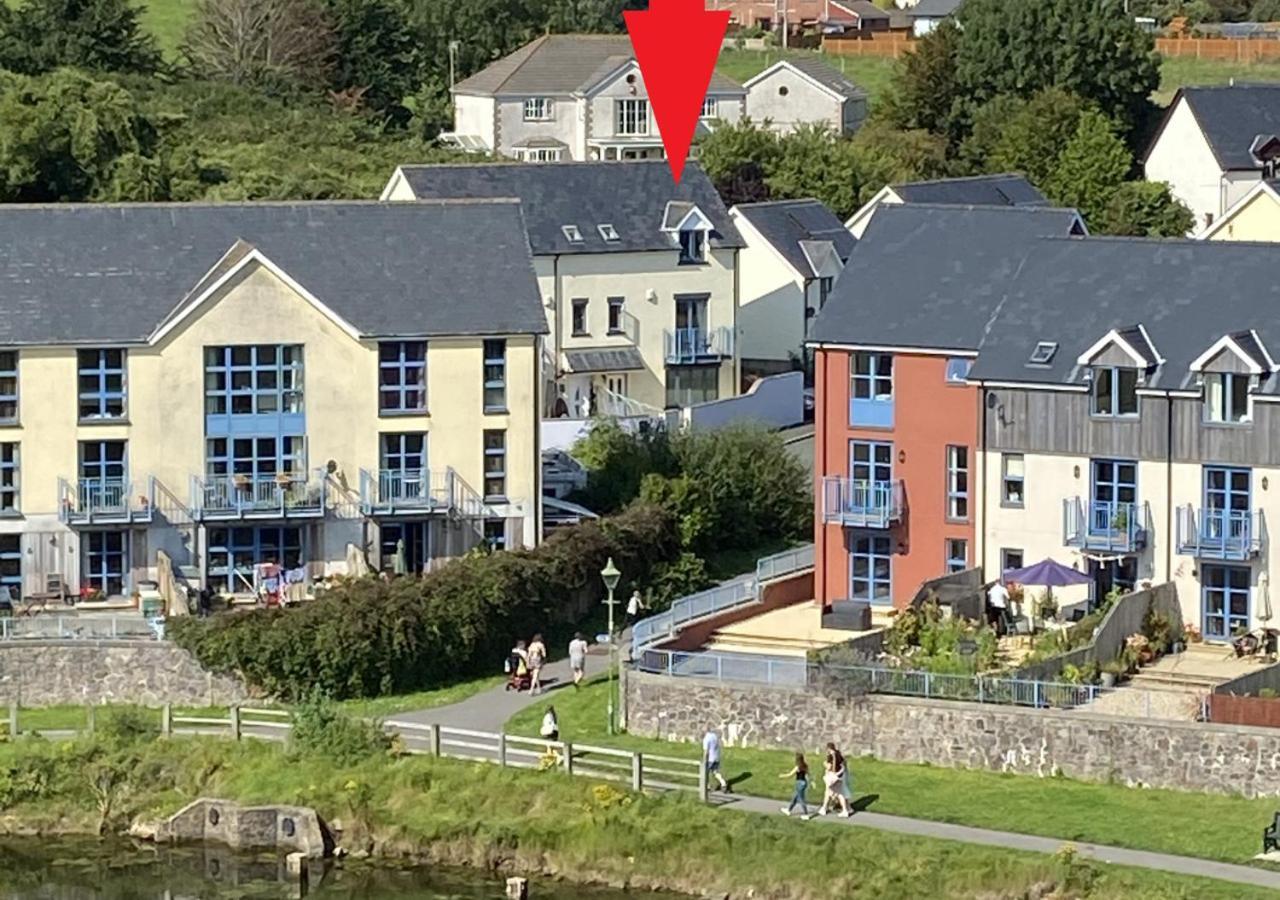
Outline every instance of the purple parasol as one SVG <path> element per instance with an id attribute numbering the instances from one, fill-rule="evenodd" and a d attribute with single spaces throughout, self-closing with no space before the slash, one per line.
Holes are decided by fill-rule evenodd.
<path id="1" fill-rule="evenodd" d="M 1094 580 L 1088 575 L 1050 559 L 1046 559 L 1025 568 L 1005 570 L 1001 580 L 1022 584 L 1051 587 L 1088 584 Z"/>

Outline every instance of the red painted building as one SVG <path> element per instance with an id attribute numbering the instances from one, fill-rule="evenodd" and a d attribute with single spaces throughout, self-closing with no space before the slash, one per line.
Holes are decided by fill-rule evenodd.
<path id="1" fill-rule="evenodd" d="M 816 351 L 815 398 L 815 472 L 818 503 L 815 512 L 815 595 L 826 608 L 841 600 L 864 600 L 876 605 L 904 606 L 926 580 L 973 565 L 975 549 L 977 415 L 978 390 L 964 383 L 970 356 L 860 349 L 850 346 L 821 345 Z"/>

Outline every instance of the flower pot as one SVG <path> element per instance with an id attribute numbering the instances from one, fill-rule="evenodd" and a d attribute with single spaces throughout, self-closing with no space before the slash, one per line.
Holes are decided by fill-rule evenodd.
<path id="1" fill-rule="evenodd" d="M 1104 688 L 1111 688 L 1115 687 L 1117 677 L 1115 673 L 1111 672 L 1102 672 L 1100 677 L 1101 679 L 1101 686 Z"/>
<path id="2" fill-rule="evenodd" d="M 1177 641 L 1172 644 L 1170 652 L 1174 654 L 1179 654 L 1185 651 L 1185 646 L 1183 642 Z"/>
<path id="3" fill-rule="evenodd" d="M 1154 652 L 1149 649 L 1144 649 L 1139 652 L 1139 663 L 1142 665 L 1146 665 L 1153 661 L 1154 657 Z"/>

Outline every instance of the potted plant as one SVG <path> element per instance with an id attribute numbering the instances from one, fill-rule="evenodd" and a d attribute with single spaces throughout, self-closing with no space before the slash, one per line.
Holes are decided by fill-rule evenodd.
<path id="1" fill-rule="evenodd" d="M 1199 628 L 1194 623 L 1186 623 L 1183 629 L 1183 637 L 1186 644 L 1190 644 L 1201 643 L 1203 639 Z"/>
<path id="2" fill-rule="evenodd" d="M 1136 632 L 1125 639 L 1125 651 L 1131 651 L 1133 657 L 1138 665 L 1146 665 L 1154 659 L 1154 651 L 1146 635 Z"/>
<path id="3" fill-rule="evenodd" d="M 1120 682 L 1127 673 L 1129 667 L 1122 657 L 1109 662 L 1102 666 L 1101 671 L 1101 685 L 1105 688 L 1111 688 Z"/>
<path id="4" fill-rule="evenodd" d="M 1047 620 L 1052 620 L 1056 619 L 1059 609 L 1058 603 L 1053 597 L 1050 591 L 1046 590 L 1039 600 L 1039 614 L 1042 619 Z"/>
<path id="5" fill-rule="evenodd" d="M 1127 529 L 1129 522 L 1129 515 L 1127 506 L 1118 506 L 1112 515 L 1111 526 L 1113 531 L 1123 531 Z"/>
<path id="6" fill-rule="evenodd" d="M 236 488 L 242 490 L 247 490 L 250 485 L 250 478 L 247 474 L 240 473 L 233 475 L 233 482 Z"/>

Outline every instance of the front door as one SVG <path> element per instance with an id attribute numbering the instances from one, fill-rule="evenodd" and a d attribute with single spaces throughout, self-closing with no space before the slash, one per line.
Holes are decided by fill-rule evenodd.
<path id="1" fill-rule="evenodd" d="M 1100 534 L 1126 531 L 1130 526 L 1136 527 L 1140 523 L 1131 522 L 1136 513 L 1137 493 L 1136 494 L 1137 466 L 1135 462 L 1129 461 L 1099 459 L 1092 462 L 1092 491 L 1089 515 L 1089 529 L 1091 533 Z"/>
<path id="2" fill-rule="evenodd" d="M 1226 641 L 1248 629 L 1250 614 L 1250 568 L 1242 566 L 1205 564 L 1201 566 L 1203 637 L 1207 640 Z"/>
<path id="3" fill-rule="evenodd" d="M 1132 592 L 1137 583 L 1137 560 L 1133 555 L 1121 558 L 1102 561 L 1095 559 L 1088 559 L 1088 574 L 1094 579 L 1090 589 L 1090 610 L 1095 608 L 1114 590 L 1119 588 L 1121 595 Z"/>
<path id="4" fill-rule="evenodd" d="M 892 601 L 892 546 L 889 536 L 882 534 L 854 533 L 849 540 L 850 582 L 849 599 L 866 601 L 876 605 L 890 605 Z"/>
<path id="5" fill-rule="evenodd" d="M 127 473 L 127 455 L 126 442 L 118 440 L 86 441 L 80 443 L 80 499 L 82 507 L 93 510 L 121 508 L 125 502 L 125 485 Z"/>
<path id="6" fill-rule="evenodd" d="M 677 297 L 676 302 L 676 327 L 681 330 L 706 331 L 707 302 L 705 298 L 685 298 Z"/>
<path id="7" fill-rule="evenodd" d="M 1217 542 L 1248 540 L 1250 497 L 1250 469 L 1206 466 L 1203 471 L 1204 485 L 1204 505 L 1201 538 Z"/>
<path id="8" fill-rule="evenodd" d="M 423 572 L 430 557 L 429 532 L 429 523 L 425 521 L 409 521 L 411 522 L 385 523 L 380 526 L 380 556 L 381 570 L 389 573 L 394 572 L 397 549 L 403 540 L 405 559 L 405 571 L 409 574 L 418 574 Z"/>

